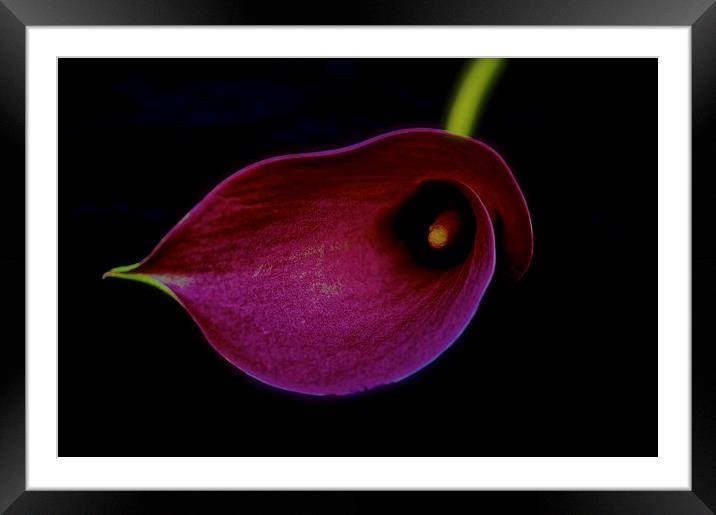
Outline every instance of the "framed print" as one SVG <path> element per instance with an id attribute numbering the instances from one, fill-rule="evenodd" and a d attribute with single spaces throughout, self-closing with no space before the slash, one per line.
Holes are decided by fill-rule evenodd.
<path id="1" fill-rule="evenodd" d="M 710 234 L 714 123 L 712 46 L 716 37 L 716 9 L 707 2 L 601 5 L 560 2 L 462 5 L 458 2 L 409 6 L 399 2 L 361 5 L 349 18 L 327 5 L 280 11 L 251 3 L 188 5 L 21 2 L 3 0 L 0 12 L 4 177 L 5 243 L 7 339 L 3 347 L 2 507 L 9 513 L 190 513 L 237 508 L 361 513 L 380 505 L 436 510 L 467 503 L 492 512 L 508 506 L 539 513 L 712 513 L 716 508 L 711 335 L 707 323 L 716 260 Z"/>

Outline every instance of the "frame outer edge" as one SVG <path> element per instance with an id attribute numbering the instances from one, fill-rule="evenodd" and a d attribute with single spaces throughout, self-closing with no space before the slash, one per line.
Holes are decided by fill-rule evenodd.
<path id="1" fill-rule="evenodd" d="M 57 515 L 95 514 L 100 515 L 123 515 L 131 513 L 176 515 L 204 513 L 220 514 L 252 513 L 351 514 L 381 512 L 416 513 L 462 513 L 468 507 L 470 512 L 499 513 L 528 513 L 532 515 L 712 515 L 707 507 L 692 492 L 682 491 L 651 492 L 597 491 L 580 492 L 524 491 L 518 492 L 452 491 L 420 491 L 376 492 L 334 491 L 276 492 L 260 491 L 170 492 L 126 491 L 122 492 L 94 491 L 90 492 L 70 491 L 29 491 L 22 494 L 6 515 L 32 515 L 50 513 Z"/>
<path id="2" fill-rule="evenodd" d="M 2 225 L 3 243 L 0 247 L 0 267 L 7 272 L 3 278 L 2 312 L 3 334 L 0 345 L 0 418 L 2 425 L 0 432 L 0 511 L 5 510 L 26 488 L 25 470 L 25 310 L 25 222 L 24 218 L 25 186 L 25 25 L 0 2 L 0 149 L 3 189 L 4 194 L 0 206 L 0 220 L 8 222 Z M 22 224 L 17 223 L 18 217 L 22 217 Z"/>
<path id="3" fill-rule="evenodd" d="M 703 182 L 716 168 L 716 151 L 713 142 L 716 137 L 716 107 L 713 93 L 716 89 L 716 68 L 713 64 L 716 53 L 716 8 L 711 1 L 693 0 L 677 15 L 667 8 L 659 19 L 638 8 L 639 2 L 631 2 L 625 6 L 625 16 L 620 19 L 590 16 L 586 11 L 577 23 L 570 15 L 555 24 L 687 24 L 689 15 L 707 9 L 692 25 L 693 199 L 693 273 L 700 283 L 694 283 L 694 328 L 699 329 L 708 322 L 705 306 L 696 303 L 696 296 L 716 291 L 716 242 L 707 238 L 708 222 L 708 206 L 716 204 L 716 197 Z M 20 203 L 24 203 L 25 150 L 25 24 L 153 24 L 181 23 L 186 13 L 197 14 L 188 2 L 177 2 L 185 8 L 160 14 L 164 23 L 151 16 L 139 19 L 148 12 L 138 9 L 136 15 L 124 13 L 112 19 L 112 9 L 82 7 L 83 2 L 62 1 L 67 10 L 62 17 L 39 8 L 40 1 L 24 0 L 27 10 L 15 0 L 0 0 L 0 121 L 0 153 L 4 160 L 4 185 Z M 9 290 L 15 289 L 20 296 L 5 295 L 15 301 L 4 308 L 3 313 L 20 331 L 18 336 L 8 338 L 0 348 L 0 407 L 3 423 L 0 445 L 0 511 L 6 509 L 25 489 L 24 285 L 25 257 L 24 222 L 22 228 L 6 227 L 8 245 L 0 246 L 0 264 L 22 273 L 8 274 Z M 694 330 L 693 345 L 693 491 L 712 511 L 716 505 L 716 380 L 712 370 L 715 352 L 709 348 L 715 338 L 697 337 Z M 542 24 L 553 17 L 548 13 L 530 21 L 492 11 L 485 16 L 467 16 L 463 23 Z M 0 202 L 4 221 L 16 219 L 18 206 Z M 266 18 L 255 13 L 243 19 L 246 24 L 260 24 Z M 419 11 L 418 21 L 405 14 L 407 24 L 423 22 L 426 11 Z M 399 23 L 397 12 L 392 12 L 382 23 Z M 434 22 L 452 23 L 443 14 L 434 13 Z M 20 501 L 39 497 L 28 492 L 20 496 Z M 13 5 L 19 19 L 4 4 Z M 236 8 L 230 18 L 238 23 Z M 638 12 L 642 13 L 641 22 L 634 22 Z M 650 4 L 652 12 L 661 10 Z M 224 17 L 228 10 L 219 9 Z M 218 7 L 222 2 L 209 2 Z M 597 496 L 616 494 L 605 492 Z M 204 23 L 218 23 L 207 19 Z M 223 18 L 224 25 L 231 20 Z"/>
<path id="4" fill-rule="evenodd" d="M 692 271 L 692 490 L 712 511 L 716 511 L 716 375 L 713 370 L 716 366 L 715 333 L 713 329 L 713 294 L 716 290 L 716 241 L 713 228 L 715 223 L 714 208 L 716 204 L 716 145 L 716 4 L 714 4 L 692 25 Z"/>
<path id="5" fill-rule="evenodd" d="M 313 0 L 309 2 L 287 2 L 280 4 L 250 0 L 112 0 L 1 0 L 26 25 L 230 25 L 429 25 L 648 25 L 691 25 L 714 0 L 479 0 L 422 0 L 418 2 L 407 0 L 364 0 L 351 2 L 347 9 L 345 3 L 329 0 Z"/>

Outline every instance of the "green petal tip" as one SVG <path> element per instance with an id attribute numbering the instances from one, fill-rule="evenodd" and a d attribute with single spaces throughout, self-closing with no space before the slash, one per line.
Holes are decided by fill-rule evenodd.
<path id="1" fill-rule="evenodd" d="M 142 262 L 124 266 L 122 266 L 113 268 L 102 275 L 102 279 L 109 278 L 115 278 L 129 280 L 147 284 L 158 289 L 172 298 L 177 301 L 179 301 L 178 297 L 164 284 L 157 279 L 151 276 L 139 273 L 128 273 L 137 268 L 141 265 Z"/>

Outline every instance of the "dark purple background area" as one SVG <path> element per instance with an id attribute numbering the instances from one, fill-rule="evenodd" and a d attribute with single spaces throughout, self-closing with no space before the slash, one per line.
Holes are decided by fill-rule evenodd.
<path id="1" fill-rule="evenodd" d="M 62 456 L 251 455 L 409 455 L 645 456 L 657 454 L 656 242 L 656 60 L 546 59 L 512 60 L 491 101 L 477 136 L 498 150 L 509 163 L 523 188 L 534 219 L 535 256 L 532 268 L 516 288 L 493 284 L 472 324 L 451 349 L 422 372 L 398 384 L 351 398 L 315 399 L 273 390 L 248 378 L 214 353 L 182 308 L 160 292 L 129 282 L 99 281 L 106 269 L 140 260 L 178 220 L 222 178 L 257 159 L 288 153 L 333 148 L 402 127 L 440 127 L 462 60 L 60 60 L 59 241 L 59 447 Z"/>

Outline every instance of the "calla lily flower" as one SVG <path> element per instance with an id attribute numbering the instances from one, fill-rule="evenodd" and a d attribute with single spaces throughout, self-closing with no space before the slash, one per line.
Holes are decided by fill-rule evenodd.
<path id="1" fill-rule="evenodd" d="M 217 352 L 242 371 L 264 383 L 287 390 L 316 395 L 346 395 L 398 381 L 424 368 L 454 343 L 474 315 L 495 273 L 517 281 L 528 268 L 532 254 L 532 232 L 529 212 L 519 187 L 501 156 L 478 140 L 433 129 L 408 129 L 384 134 L 359 144 L 335 150 L 278 157 L 258 162 L 231 175 L 195 206 L 140 263 L 111 270 L 105 276 L 136 280 L 154 285 L 181 303 Z"/>

